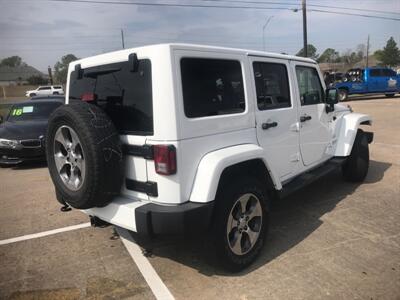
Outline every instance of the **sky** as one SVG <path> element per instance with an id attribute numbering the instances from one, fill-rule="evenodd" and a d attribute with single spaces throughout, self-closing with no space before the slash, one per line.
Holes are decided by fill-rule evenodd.
<path id="1" fill-rule="evenodd" d="M 294 54 L 303 46 L 302 11 L 268 9 L 262 10 L 246 9 L 175 7 L 59 2 L 43 0 L 0 0 L 0 59 L 13 55 L 19 55 L 27 63 L 42 71 L 46 71 L 48 66 L 53 66 L 64 55 L 71 53 L 81 58 L 121 49 L 121 28 L 125 37 L 125 48 L 169 42 L 183 42 L 259 50 L 263 50 L 263 26 L 269 17 L 273 17 L 265 29 L 265 51 Z M 371 51 L 382 48 L 392 35 L 400 47 L 400 21 L 368 18 L 307 11 L 308 43 L 315 45 L 319 54 L 329 47 L 341 52 L 356 48 L 358 44 L 366 44 L 368 33 L 370 37 Z M 337 6 L 386 11 L 398 14 L 385 14 L 369 12 L 352 12 L 373 15 L 400 18 L 400 0 L 307 0 L 307 4 Z M 243 3 L 191 0 L 119 0 L 119 2 L 166 3 L 176 3 L 185 4 L 243 6 Z M 278 4 L 247 4 L 259 7 L 290 7 L 281 3 L 293 3 L 292 8 L 301 8 L 301 0 L 287 0 L 283 1 L 269 0 Z M 263 2 L 263 0 L 254 0 L 251 2 Z"/>

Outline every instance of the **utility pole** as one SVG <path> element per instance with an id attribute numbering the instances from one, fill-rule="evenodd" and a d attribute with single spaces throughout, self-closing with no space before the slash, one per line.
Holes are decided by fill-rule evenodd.
<path id="1" fill-rule="evenodd" d="M 304 57 L 308 57 L 307 44 L 307 23 L 306 6 L 306 0 L 302 0 L 302 4 L 303 20 L 303 46 L 304 52 L 303 50 Z"/>
<path id="2" fill-rule="evenodd" d="M 367 43 L 366 58 L 366 68 L 370 67 L 369 66 L 369 53 L 370 41 L 369 43 L 370 39 L 370 36 L 368 35 Z"/>
<path id="3" fill-rule="evenodd" d="M 52 70 L 50 66 L 48 66 L 48 74 L 51 86 L 52 85 L 54 84 L 52 73 Z"/>
<path id="4" fill-rule="evenodd" d="M 125 49 L 124 34 L 123 29 L 121 29 L 121 34 L 122 48 Z"/>

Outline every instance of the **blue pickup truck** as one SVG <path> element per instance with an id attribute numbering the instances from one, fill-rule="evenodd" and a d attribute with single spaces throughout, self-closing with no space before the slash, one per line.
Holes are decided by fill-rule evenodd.
<path id="1" fill-rule="evenodd" d="M 339 101 L 343 101 L 347 99 L 348 95 L 355 94 L 374 94 L 372 93 L 384 94 L 388 97 L 393 97 L 396 93 L 400 93 L 400 76 L 396 72 L 391 69 L 387 68 L 373 67 L 374 68 L 357 69 L 357 71 L 350 72 L 352 76 L 349 76 L 347 82 L 340 82 L 333 85 L 338 89 L 339 95 Z"/>

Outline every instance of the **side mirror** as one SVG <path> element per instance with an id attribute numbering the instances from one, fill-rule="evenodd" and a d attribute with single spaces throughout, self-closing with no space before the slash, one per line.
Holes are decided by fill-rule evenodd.
<path id="1" fill-rule="evenodd" d="M 325 93 L 326 97 L 325 101 L 327 105 L 326 109 L 327 113 L 330 112 L 334 111 L 334 105 L 338 103 L 338 90 L 335 88 L 327 88 Z"/>

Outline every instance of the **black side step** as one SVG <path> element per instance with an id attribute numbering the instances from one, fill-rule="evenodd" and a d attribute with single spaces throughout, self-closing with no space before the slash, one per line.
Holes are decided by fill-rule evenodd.
<path id="1" fill-rule="evenodd" d="M 296 191 L 324 176 L 340 168 L 345 161 L 347 157 L 335 157 L 330 160 L 322 165 L 305 173 L 301 174 L 292 180 L 283 185 L 282 190 L 278 194 L 280 198 L 284 198 Z"/>

